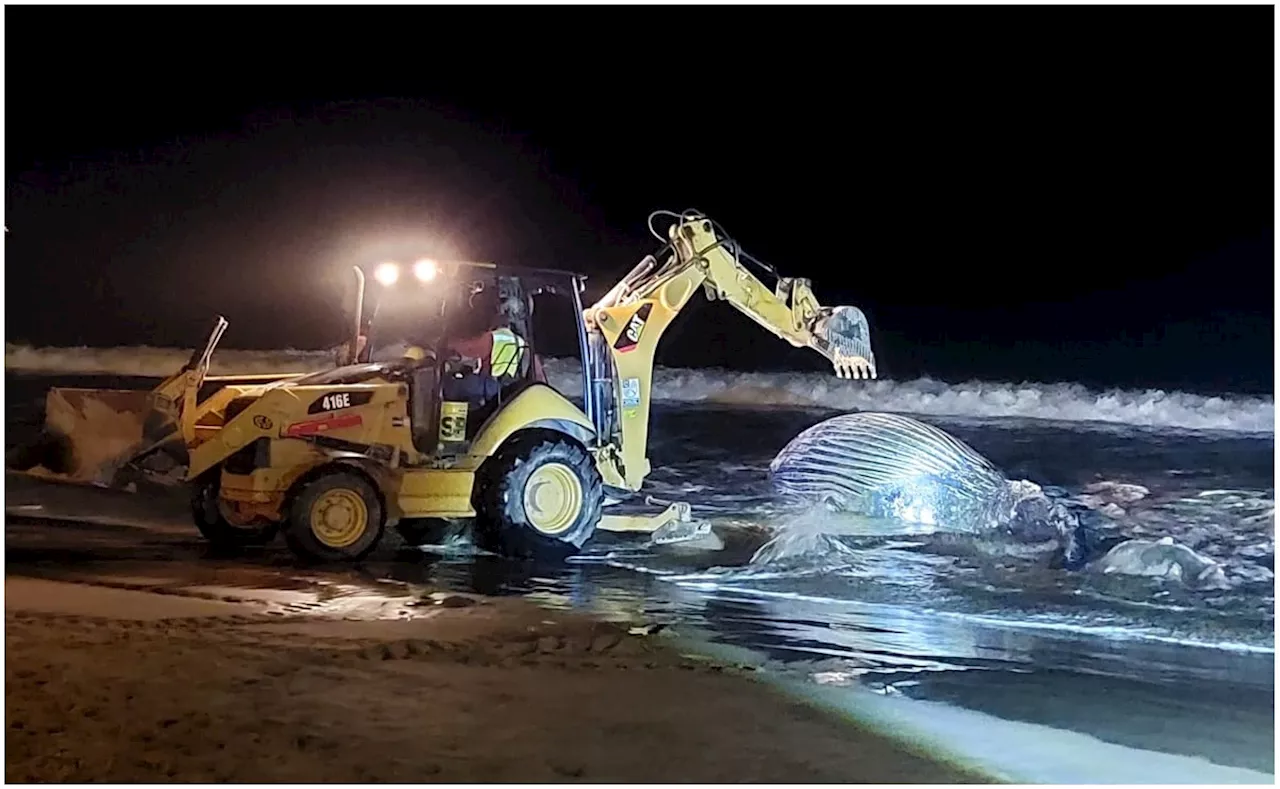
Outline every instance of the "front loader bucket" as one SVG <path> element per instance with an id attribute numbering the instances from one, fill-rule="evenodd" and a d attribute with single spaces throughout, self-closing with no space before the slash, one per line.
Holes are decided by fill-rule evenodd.
<path id="1" fill-rule="evenodd" d="M 7 454 L 7 465 L 13 469 L 63 481 L 110 486 L 127 485 L 129 475 L 119 473 L 127 467 L 147 471 L 170 472 L 187 461 L 181 416 L 185 408 L 192 411 L 187 427 L 195 423 L 195 400 L 210 365 L 211 356 L 228 322 L 218 315 L 204 345 L 196 350 L 183 368 L 151 390 L 52 388 L 46 397 L 45 429 L 38 441 Z"/>
<path id="2" fill-rule="evenodd" d="M 13 465 L 37 475 L 61 478 L 67 481 L 106 484 L 110 482 L 115 470 L 127 462 L 132 451 L 143 443 L 143 428 L 150 408 L 149 391 L 53 388 L 47 394 L 45 429 L 40 441 L 16 459 Z"/>

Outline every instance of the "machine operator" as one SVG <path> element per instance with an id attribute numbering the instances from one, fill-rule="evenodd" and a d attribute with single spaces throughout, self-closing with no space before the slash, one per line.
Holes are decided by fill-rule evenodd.
<path id="1" fill-rule="evenodd" d="M 480 403 L 493 399 L 504 386 L 521 377 L 525 358 L 529 353 L 528 342 L 512 328 L 513 316 L 522 314 L 523 308 L 518 299 L 500 300 L 488 287 L 471 295 L 466 319 L 460 327 L 462 333 L 446 342 L 446 354 L 476 361 L 472 373 L 447 375 L 443 383 L 443 395 L 446 400 Z M 420 344 L 406 350 L 406 358 L 416 361 L 435 355 Z M 539 358 L 533 353 L 531 361 L 535 381 L 545 382 L 545 374 Z"/>

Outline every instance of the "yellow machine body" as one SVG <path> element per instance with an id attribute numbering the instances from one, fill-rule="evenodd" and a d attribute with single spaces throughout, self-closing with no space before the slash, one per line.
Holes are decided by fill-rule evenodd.
<path id="1" fill-rule="evenodd" d="M 282 519 L 289 492 L 313 471 L 337 463 L 355 466 L 375 481 L 386 503 L 388 520 L 411 518 L 468 518 L 476 515 L 472 502 L 476 474 L 481 464 L 518 431 L 536 428 L 555 430 L 558 423 L 576 426 L 580 436 L 592 429 L 582 411 L 549 386 L 533 386 L 521 392 L 488 420 L 465 449 L 455 454 L 425 453 L 415 446 L 408 415 L 409 386 L 402 382 L 381 382 L 319 386 L 283 386 L 266 391 L 224 425 L 197 426 L 190 451 L 189 480 L 221 466 L 221 493 L 242 523 Z M 458 443 L 453 421 L 441 419 L 441 444 Z M 446 401 L 439 404 L 442 416 L 459 417 L 468 404 Z M 313 410 L 316 403 L 338 406 L 327 410 Z M 228 402 L 245 395 L 238 392 Z"/>

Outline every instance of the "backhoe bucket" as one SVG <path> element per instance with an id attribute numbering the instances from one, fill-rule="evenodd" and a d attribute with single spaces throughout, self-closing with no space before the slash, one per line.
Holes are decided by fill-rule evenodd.
<path id="1" fill-rule="evenodd" d="M 870 377 L 875 377 L 876 371 L 875 359 L 870 343 L 870 328 L 864 313 L 856 307 L 848 306 L 840 306 L 827 311 L 817 320 L 812 328 L 813 333 L 827 345 L 828 350 L 833 351 L 844 359 L 860 359 L 865 361 L 865 369 Z"/>

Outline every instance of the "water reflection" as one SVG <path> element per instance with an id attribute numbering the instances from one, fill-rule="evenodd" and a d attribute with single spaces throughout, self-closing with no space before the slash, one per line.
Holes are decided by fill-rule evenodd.
<path id="1" fill-rule="evenodd" d="M 1202 757 L 1217 764 L 1273 772 L 1273 654 L 1265 650 L 1237 651 L 1191 646 L 1167 640 L 1118 639 L 1113 631 L 1054 628 L 1019 629 L 1001 621 L 937 611 L 914 611 L 897 606 L 806 598 L 794 594 L 691 588 L 655 574 L 638 574 L 595 562 L 555 568 L 513 564 L 490 556 L 469 560 L 433 561 L 434 581 L 469 591 L 523 595 L 553 607 L 577 608 L 622 621 L 673 621 L 682 635 L 752 651 L 770 671 L 826 684 L 855 684 L 915 698 L 946 702 L 1005 718 L 1080 732 L 1117 745 Z M 1212 732 L 1203 732 L 1207 719 L 1215 722 Z"/>

